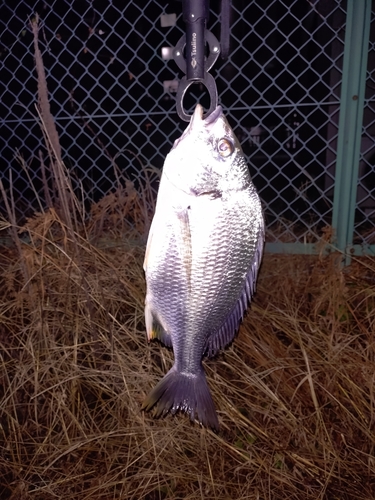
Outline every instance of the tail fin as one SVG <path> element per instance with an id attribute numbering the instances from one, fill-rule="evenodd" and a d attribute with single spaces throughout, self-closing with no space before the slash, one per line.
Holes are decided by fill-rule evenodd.
<path id="1" fill-rule="evenodd" d="M 178 372 L 173 366 L 172 368 L 155 387 L 147 397 L 142 406 L 142 410 L 148 411 L 156 406 L 156 417 L 164 415 L 170 411 L 173 415 L 179 410 L 188 413 L 192 422 L 196 418 L 201 424 L 214 430 L 219 431 L 219 422 L 203 369 L 199 374 L 190 374 Z"/>

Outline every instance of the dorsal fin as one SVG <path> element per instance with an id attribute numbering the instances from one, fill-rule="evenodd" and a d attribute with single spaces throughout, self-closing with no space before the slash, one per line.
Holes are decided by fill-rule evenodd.
<path id="1" fill-rule="evenodd" d="M 243 289 L 237 302 L 221 327 L 207 338 L 204 350 L 204 355 L 211 357 L 215 355 L 219 350 L 223 349 L 232 342 L 237 333 L 245 312 L 256 289 L 256 282 L 262 256 L 264 243 L 264 232 L 262 228 L 259 235 L 257 245 L 251 265 L 247 273 Z"/>

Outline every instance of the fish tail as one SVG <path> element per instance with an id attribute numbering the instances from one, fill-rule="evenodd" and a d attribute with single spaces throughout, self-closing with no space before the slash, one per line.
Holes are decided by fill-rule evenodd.
<path id="1" fill-rule="evenodd" d="M 160 381 L 149 394 L 146 398 L 142 406 L 142 410 L 149 411 L 155 406 L 156 408 L 155 416 L 159 417 L 169 412 L 174 414 L 179 410 L 188 413 L 193 422 L 196 418 L 204 427 L 209 427 L 216 431 L 219 431 L 219 423 L 215 408 L 203 369 L 198 374 L 182 373 L 173 367 Z"/>

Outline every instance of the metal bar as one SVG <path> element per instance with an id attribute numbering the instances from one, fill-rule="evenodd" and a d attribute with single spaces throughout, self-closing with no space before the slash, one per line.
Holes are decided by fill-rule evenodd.
<path id="1" fill-rule="evenodd" d="M 277 242 L 267 242 L 265 246 L 265 252 L 273 254 L 290 254 L 311 255 L 318 254 L 318 252 L 315 244 L 311 243 L 306 244 L 298 242 L 289 243 Z"/>
<path id="2" fill-rule="evenodd" d="M 305 244 L 299 242 L 289 243 L 275 242 L 271 243 L 267 242 L 265 246 L 265 252 L 273 254 L 288 254 L 311 255 L 325 255 L 339 250 L 336 246 L 328 244 L 322 246 L 318 244 L 310 243 Z M 352 245 L 350 250 L 351 256 L 375 256 L 375 245 L 361 245 Z"/>
<path id="3" fill-rule="evenodd" d="M 117 118 L 127 118 L 133 116 L 139 116 L 146 117 L 151 115 L 160 116 L 164 116 L 168 115 L 172 118 L 176 117 L 174 109 L 167 111 L 163 110 L 159 111 L 152 111 L 154 110 L 139 112 L 132 111 L 128 113 L 103 113 L 85 114 L 65 116 L 59 116 L 58 112 L 54 117 L 55 120 L 66 121 L 71 121 L 75 120 L 80 121 L 84 119 Z M 272 109 L 279 109 L 286 108 L 289 110 L 292 108 L 297 110 L 299 108 L 312 107 L 317 108 L 317 103 L 300 103 L 296 102 L 292 104 L 278 104 L 272 105 Z M 15 123 L 35 123 L 35 117 L 30 118 L 18 118 L 16 119 L 0 118 L 0 125 Z M 231 106 L 229 111 L 248 111 L 250 107 L 246 106 Z M 328 106 L 340 104 L 340 101 L 330 101 L 328 102 L 322 102 L 318 104 L 318 107 Z M 251 110 L 270 110 L 270 105 L 251 106 Z M 365 103 L 375 102 L 375 98 L 373 99 L 367 99 Z"/>
<path id="4" fill-rule="evenodd" d="M 289 243 L 275 242 L 271 243 L 267 242 L 265 248 L 265 252 L 271 254 L 298 255 L 326 255 L 337 250 L 334 246 L 327 244 L 324 248 L 311 243 L 304 244 L 299 242 Z M 375 245 L 353 245 L 351 255 L 357 257 L 370 256 L 375 256 Z M 0 236 L 0 246 L 11 247 L 15 244 L 10 236 Z M 30 238 L 27 236 L 22 236 L 20 238 L 23 244 L 31 244 Z M 136 246 L 144 246 L 144 241 L 140 240 L 137 240 L 132 243 Z M 106 239 L 106 246 L 111 246 L 112 244 L 111 240 Z M 117 240 L 112 243 L 118 245 Z"/>
<path id="5" fill-rule="evenodd" d="M 186 24 L 186 72 L 187 80 L 200 80 L 204 79 L 205 73 L 205 69 L 204 65 L 205 59 L 205 36 L 206 24 L 209 12 L 208 4 L 208 0 L 183 0 L 183 19 Z"/>
<path id="6" fill-rule="evenodd" d="M 371 0 L 347 0 L 347 12 L 341 93 L 341 101 L 339 123 L 334 195 L 332 225 L 336 235 L 337 248 L 345 254 L 347 265 L 350 261 L 350 255 L 354 230 L 354 221 L 360 153 L 364 100 L 371 14 Z"/>

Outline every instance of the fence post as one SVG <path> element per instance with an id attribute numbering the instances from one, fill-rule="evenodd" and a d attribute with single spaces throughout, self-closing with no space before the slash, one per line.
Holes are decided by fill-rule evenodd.
<path id="1" fill-rule="evenodd" d="M 341 93 L 336 166 L 332 224 L 336 237 L 337 248 L 345 253 L 346 264 L 350 263 L 350 251 L 353 241 L 355 208 L 356 202 L 361 140 L 368 51 L 371 14 L 371 0 L 347 0 L 347 12 Z"/>

